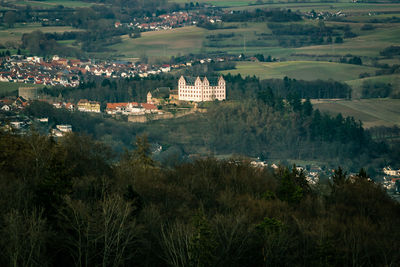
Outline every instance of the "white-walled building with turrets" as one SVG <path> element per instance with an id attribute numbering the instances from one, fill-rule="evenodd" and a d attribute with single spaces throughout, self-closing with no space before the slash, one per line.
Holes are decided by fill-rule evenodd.
<path id="1" fill-rule="evenodd" d="M 226 83 L 222 76 L 218 78 L 212 78 L 208 79 L 204 76 L 203 80 L 199 77 L 187 77 L 181 76 L 178 82 L 178 90 L 179 100 L 188 101 L 200 102 L 204 101 L 225 100 L 226 98 Z"/>

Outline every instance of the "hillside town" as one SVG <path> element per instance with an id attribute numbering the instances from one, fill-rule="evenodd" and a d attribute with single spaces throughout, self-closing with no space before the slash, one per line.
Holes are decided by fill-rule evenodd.
<path id="1" fill-rule="evenodd" d="M 84 75 L 99 76 L 109 78 L 131 78 L 136 76 L 143 77 L 165 73 L 175 70 L 185 68 L 197 64 L 203 64 L 213 62 L 222 62 L 230 60 L 237 60 L 239 57 L 231 56 L 223 56 L 193 59 L 188 60 L 185 62 L 173 64 L 159 64 L 137 63 L 119 60 L 106 61 L 71 59 L 61 58 L 58 56 L 54 56 L 46 61 L 43 57 L 35 56 L 26 57 L 21 55 L 13 55 L 0 58 L 0 82 L 6 82 L 32 84 L 38 85 L 51 86 L 78 87 Z"/>
<path id="2" fill-rule="evenodd" d="M 146 103 L 133 102 L 113 103 L 108 103 L 102 108 L 100 102 L 86 99 L 81 99 L 76 103 L 56 100 L 49 98 L 41 92 L 41 88 L 21 86 L 18 91 L 18 97 L 9 97 L 0 99 L 0 110 L 6 112 L 2 119 L 2 123 L 4 127 L 12 127 L 16 129 L 23 129 L 28 127 L 32 123 L 28 120 L 20 120 L 18 116 L 19 111 L 23 110 L 33 101 L 42 101 L 52 105 L 54 108 L 67 110 L 71 112 L 77 111 L 81 112 L 98 113 L 102 113 L 117 119 L 126 116 L 128 121 L 137 122 L 147 122 L 151 114 L 153 119 L 160 119 L 173 118 L 172 114 L 166 107 L 172 104 L 176 107 L 180 107 L 184 102 L 187 108 L 180 108 L 178 114 L 183 115 L 198 111 L 197 104 L 189 104 L 195 102 L 221 100 L 225 100 L 226 90 L 225 81 L 221 75 L 218 79 L 203 77 L 204 85 L 199 77 L 187 77 L 181 76 L 177 90 L 172 90 L 169 88 L 157 88 L 147 93 Z M 61 136 L 66 133 L 72 131 L 71 127 L 56 127 L 51 132 L 56 136 Z M 41 122 L 46 122 L 46 118 L 34 118 Z M 188 81 L 188 85 L 182 86 L 182 81 Z M 186 98 L 189 94 L 197 97 L 193 98 Z M 163 91 L 162 97 L 159 96 L 161 91 Z M 174 108 L 175 115 L 178 109 Z"/>
<path id="3" fill-rule="evenodd" d="M 158 74 L 164 72 L 169 72 L 172 66 L 167 64 L 161 65 L 153 65 L 142 63 L 137 64 L 126 61 L 104 61 L 98 62 L 94 60 L 64 59 L 54 55 L 49 61 L 37 56 L 27 57 L 16 55 L 0 59 L 0 81 L 5 82 L 15 82 L 51 86 L 60 85 L 66 87 L 77 87 L 81 80 L 81 75 L 87 75 L 102 76 L 110 78 L 126 78 L 133 77 L 137 75 L 141 77 L 146 77 L 151 74 Z M 187 65 L 174 65 L 173 68 L 179 68 Z"/>

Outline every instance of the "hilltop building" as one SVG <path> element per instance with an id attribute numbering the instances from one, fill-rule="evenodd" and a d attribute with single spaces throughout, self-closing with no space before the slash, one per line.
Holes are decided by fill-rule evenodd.
<path id="1" fill-rule="evenodd" d="M 224 100 L 226 99 L 226 85 L 225 81 L 221 75 L 219 78 L 210 78 L 204 77 L 202 81 L 200 77 L 187 77 L 181 76 L 178 82 L 178 92 L 179 100 L 199 102 L 205 101 Z"/>

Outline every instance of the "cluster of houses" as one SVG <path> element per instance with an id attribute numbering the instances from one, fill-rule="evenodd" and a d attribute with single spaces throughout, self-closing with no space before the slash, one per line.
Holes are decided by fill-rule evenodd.
<path id="1" fill-rule="evenodd" d="M 71 61 L 64 59 L 54 59 L 50 61 L 45 61 L 40 57 L 25 57 L 21 55 L 13 55 L 15 56 L 0 58 L 0 81 L 5 82 L 16 82 L 30 84 L 35 84 L 51 86 L 59 85 L 71 87 L 75 87 L 79 85 L 80 81 L 79 74 L 79 68 L 73 65 L 73 60 Z"/>
<path id="2" fill-rule="evenodd" d="M 152 31 L 167 30 L 169 29 L 199 24 L 199 22 L 219 23 L 223 21 L 221 21 L 221 16 L 217 15 L 210 16 L 210 15 L 203 14 L 193 11 L 178 11 L 167 14 L 163 14 L 158 16 L 150 17 L 139 18 L 135 18 L 133 22 L 125 23 L 115 22 L 115 28 L 124 27 L 138 29 L 141 31 Z"/>
<path id="3" fill-rule="evenodd" d="M 142 115 L 152 113 L 160 113 L 157 107 L 151 102 L 147 103 L 128 102 L 126 103 L 107 103 L 105 113 L 112 115 Z M 62 108 L 66 109 L 70 111 L 76 111 L 98 113 L 102 113 L 100 102 L 83 99 L 79 100 L 76 104 L 68 102 L 55 102 L 42 99 L 39 101 L 44 101 L 50 103 L 56 108 Z M 24 108 L 29 105 L 29 101 L 34 100 L 40 100 L 38 99 L 32 98 L 27 95 L 21 95 L 15 99 L 11 98 L 0 99 L 0 111 L 7 112 L 12 111 L 16 111 Z M 20 90 L 20 92 L 28 91 L 30 89 L 29 91 L 33 91 L 37 88 L 22 88 L 25 90 Z"/>
<path id="4" fill-rule="evenodd" d="M 315 185 L 319 182 L 320 176 L 323 172 L 322 168 L 318 166 L 310 166 L 309 168 L 305 168 L 300 166 L 296 166 L 296 170 L 300 173 L 303 172 L 309 185 Z M 278 170 L 279 168 L 278 164 L 272 163 L 274 164 L 268 164 L 267 162 L 256 160 L 258 161 L 251 161 L 250 163 L 253 167 L 258 168 L 264 169 L 265 168 L 271 168 L 274 170 Z"/>
<path id="5" fill-rule="evenodd" d="M 20 95 L 18 98 L 14 99 L 8 98 L 0 99 L 0 126 L 6 130 L 17 130 L 24 132 L 28 130 L 33 121 L 37 121 L 39 123 L 48 123 L 48 118 L 36 118 L 32 120 L 24 116 L 20 116 L 19 110 L 24 109 L 31 102 Z M 142 103 L 131 102 L 127 103 L 107 103 L 106 113 L 112 115 L 136 115 L 157 114 L 161 113 L 154 104 L 148 103 Z M 52 102 L 44 100 L 39 100 L 48 102 L 56 108 L 63 108 L 72 111 L 76 111 L 97 113 L 101 113 L 101 106 L 99 102 L 82 99 L 77 103 L 59 102 Z M 55 125 L 55 128 L 51 129 L 49 134 L 54 137 L 61 137 L 68 133 L 72 132 L 72 126 L 67 124 L 62 124 L 60 125 Z"/>
<path id="6" fill-rule="evenodd" d="M 389 166 L 383 168 L 384 177 L 383 180 L 383 187 L 389 190 L 394 190 L 398 193 L 400 193 L 400 169 L 397 170 L 393 169 Z"/>
<path id="7" fill-rule="evenodd" d="M 47 61 L 40 57 L 35 56 L 31 57 L 25 57 L 21 55 L 15 55 L 8 57 L 0 58 L 0 81 L 5 82 L 14 82 L 52 86 L 60 85 L 67 87 L 74 87 L 78 86 L 82 75 L 87 75 L 102 76 L 110 78 L 122 78 L 133 77 L 137 75 L 142 77 L 146 77 L 150 74 L 158 74 L 164 72 L 169 72 L 172 66 L 167 64 L 161 65 L 153 65 L 141 63 L 140 64 L 124 61 L 107 61 L 97 62 L 90 60 L 69 59 L 61 58 L 55 56 L 50 60 Z M 187 65 L 183 65 L 174 65 L 175 68 L 180 68 Z"/>
<path id="8" fill-rule="evenodd" d="M 158 110 L 156 106 L 154 104 L 148 103 L 127 102 L 125 103 L 107 103 L 106 112 L 107 114 L 114 115 L 120 114 L 121 115 L 142 115 L 152 113 L 160 113 L 163 111 Z"/>
<path id="9" fill-rule="evenodd" d="M 173 69 L 179 69 L 198 64 L 202 64 L 212 62 L 222 62 L 226 60 L 234 60 L 238 58 L 233 56 L 198 59 L 193 59 L 183 63 L 154 65 L 143 63 L 136 63 L 125 61 L 101 61 L 99 62 L 92 60 L 66 59 L 55 56 L 51 59 L 46 61 L 41 57 L 35 56 L 29 57 L 25 57 L 21 55 L 14 55 L 8 57 L 0 58 L 0 81 L 51 86 L 60 85 L 66 87 L 77 87 L 80 83 L 82 75 L 87 75 L 100 76 L 110 78 L 126 78 L 138 76 L 143 77 L 169 72 Z"/>
<path id="10" fill-rule="evenodd" d="M 127 102 L 125 103 L 107 103 L 106 106 L 105 113 L 112 115 L 142 115 L 152 113 L 161 113 L 158 109 L 154 104 L 148 103 Z M 100 102 L 84 99 L 80 99 L 76 105 L 72 103 L 64 102 L 56 102 L 51 104 L 56 108 L 62 108 L 66 109 L 70 111 L 75 111 L 75 110 L 83 112 L 102 113 Z"/>

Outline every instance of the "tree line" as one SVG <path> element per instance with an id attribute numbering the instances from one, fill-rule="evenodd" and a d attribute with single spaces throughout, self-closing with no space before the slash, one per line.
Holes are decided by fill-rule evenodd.
<path id="1" fill-rule="evenodd" d="M 227 22 L 238 22 L 257 21 L 255 22 L 263 21 L 280 22 L 301 21 L 302 19 L 300 12 L 294 12 L 289 9 L 257 9 L 253 11 L 244 10 L 242 11 L 234 11 L 226 13 L 222 16 L 222 21 Z"/>
<path id="2" fill-rule="evenodd" d="M 297 47 L 310 45 L 317 44 L 321 44 L 342 43 L 344 38 L 352 38 L 358 36 L 352 32 L 349 25 L 339 26 L 326 26 L 323 21 L 319 21 L 317 25 L 308 24 L 292 23 L 286 24 L 269 22 L 267 25 L 271 30 L 277 39 L 280 45 L 286 47 Z"/>
<path id="3" fill-rule="evenodd" d="M 256 77 L 243 77 L 239 74 L 235 75 L 228 74 L 223 77 L 227 81 L 228 99 L 236 99 L 251 98 L 257 95 L 258 90 L 272 90 L 275 95 L 285 98 L 291 95 L 296 95 L 300 98 L 304 99 L 308 98 L 312 99 L 329 98 L 342 98 L 351 99 L 352 88 L 346 84 L 332 80 L 321 80 L 307 81 L 294 79 L 286 77 L 282 79 L 270 79 L 260 80 Z"/>

